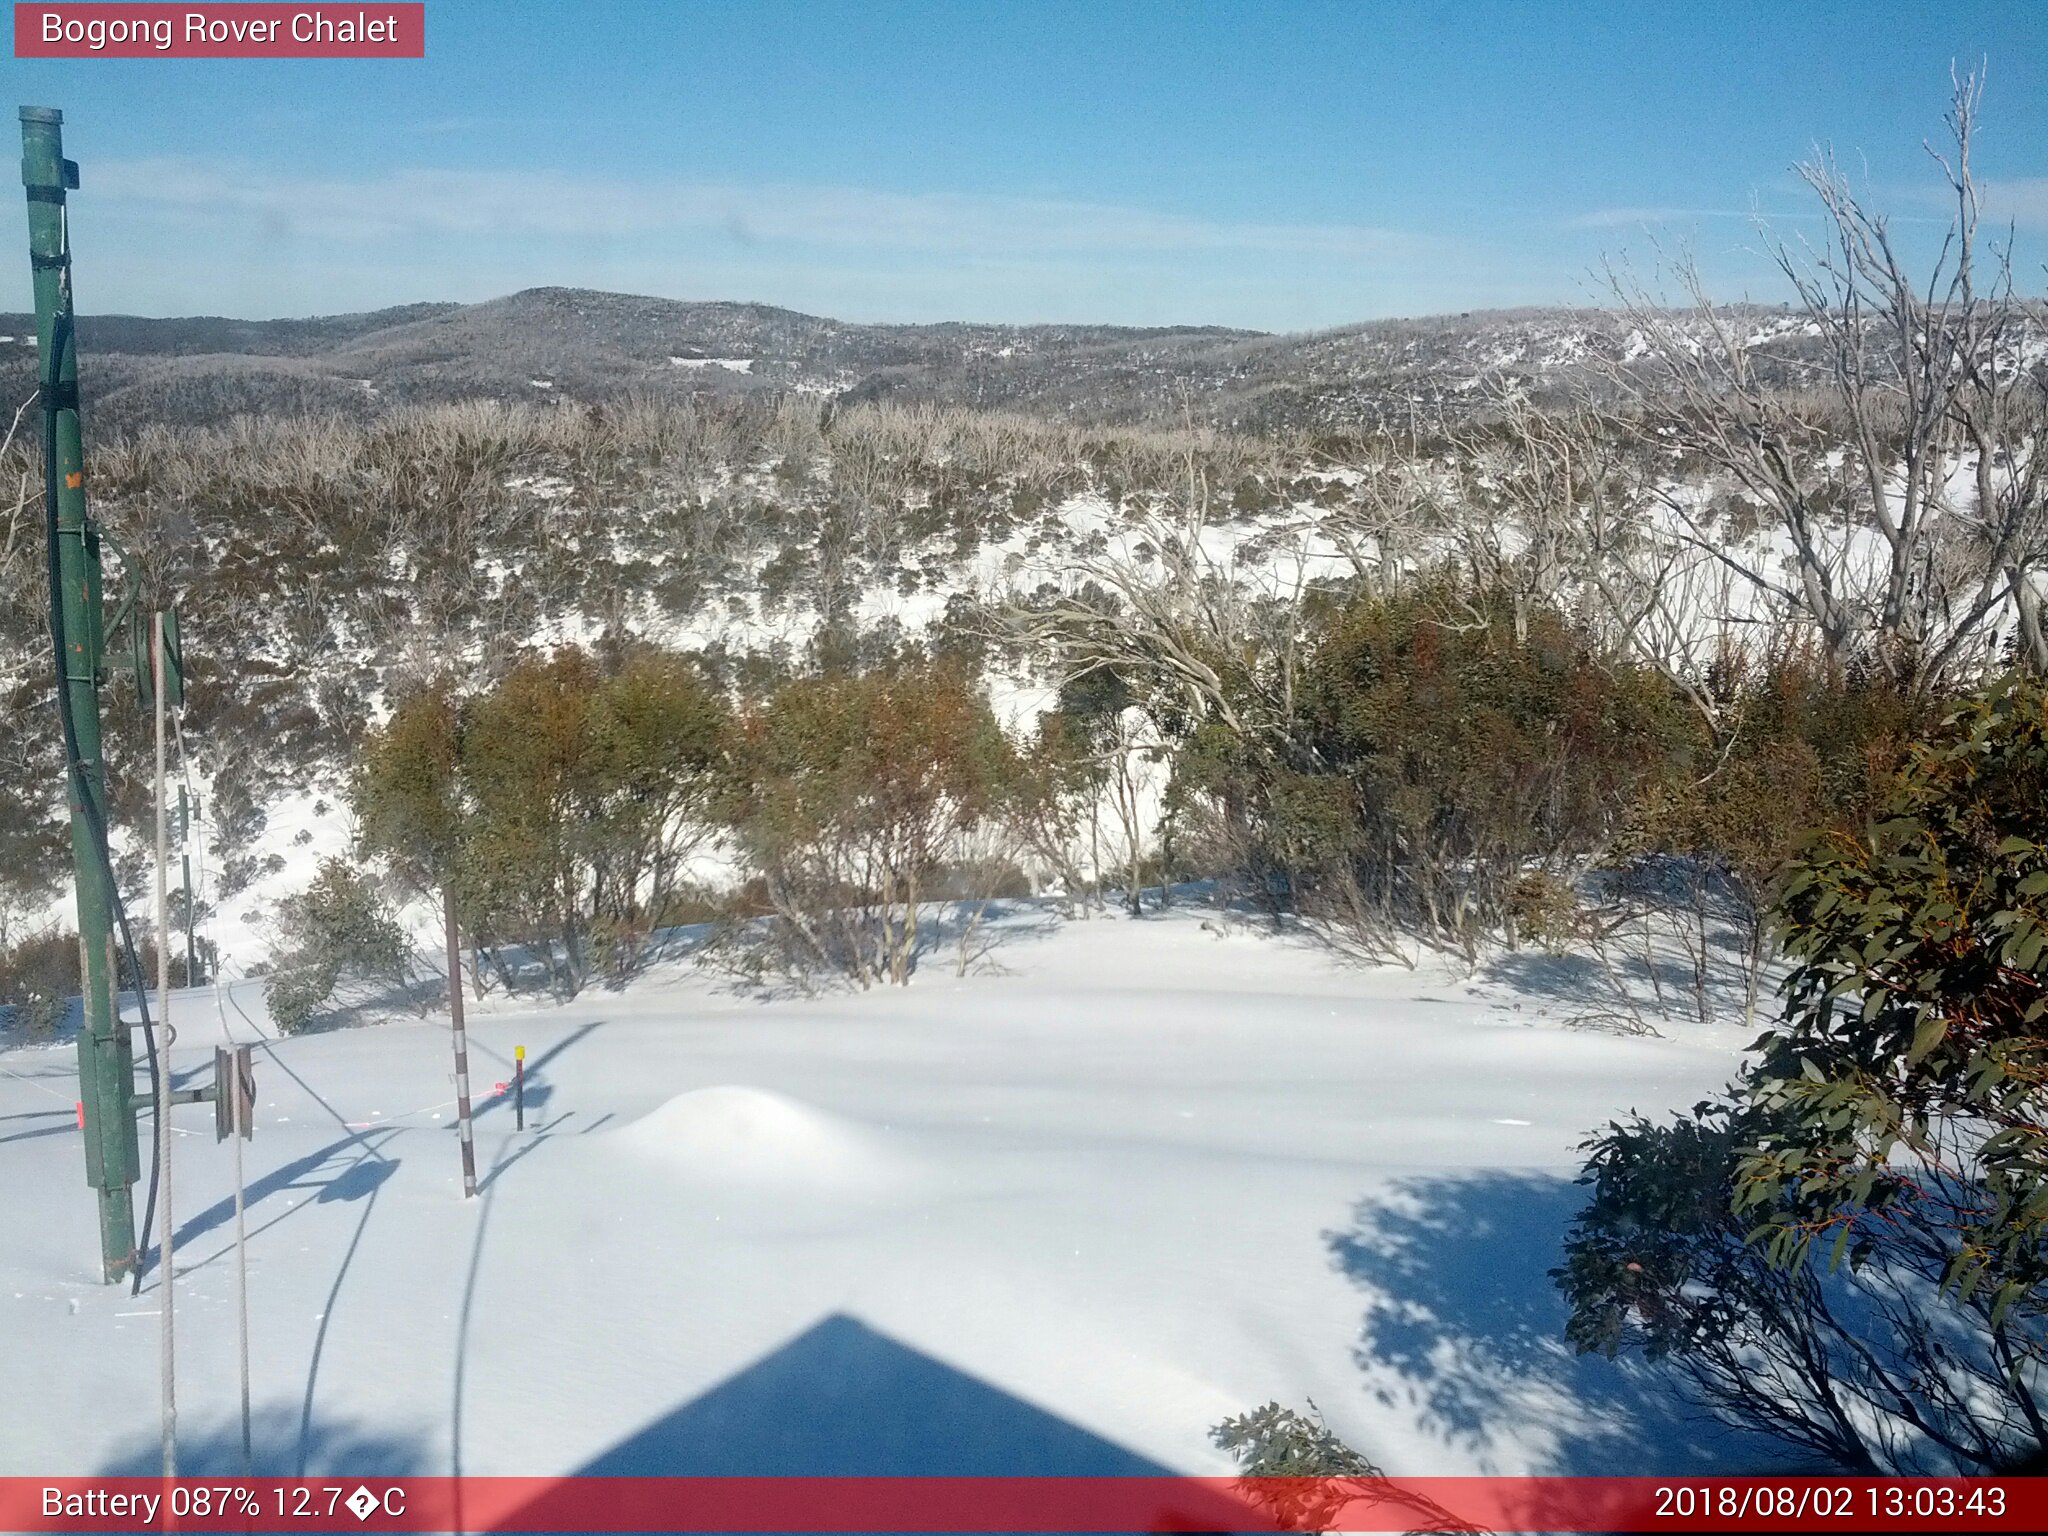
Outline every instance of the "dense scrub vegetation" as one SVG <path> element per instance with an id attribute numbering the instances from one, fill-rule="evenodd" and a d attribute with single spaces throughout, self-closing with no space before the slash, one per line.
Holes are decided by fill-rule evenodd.
<path id="1" fill-rule="evenodd" d="M 1721 1412 L 1773 1431 L 1831 1463 L 1871 1473 L 1997 1471 L 2048 1450 L 2041 1392 L 2048 1342 L 2048 853 L 2048 695 L 2039 683 L 2005 684 L 1970 699 L 1890 780 L 1867 832 L 1823 832 L 1790 862 L 1776 892 L 1775 919 L 1793 965 L 1783 988 L 1787 1006 L 1728 1095 L 1671 1124 L 1614 1123 L 1590 1143 L 1593 1198 L 1572 1235 L 1558 1277 L 1572 1304 L 1571 1336 L 1581 1349 L 1673 1359 Z"/>
<path id="2" fill-rule="evenodd" d="M 94 509 L 132 561 L 144 605 L 169 596 L 183 602 L 193 682 L 187 734 L 213 760 L 213 852 L 236 888 L 252 875 L 248 854 L 280 789 L 348 770 L 366 725 L 391 698 L 446 670 L 489 682 L 550 634 L 692 640 L 721 681 L 785 676 L 823 651 L 879 660 L 894 649 L 889 627 L 860 619 L 868 595 L 969 603 L 980 550 L 1027 530 L 1051 550 L 1068 539 L 1057 505 L 1091 486 L 1138 497 L 1179 476 L 1193 451 L 1227 484 L 1277 481 L 1281 460 L 1270 445 L 1197 433 L 1097 433 L 1019 418 L 874 406 L 832 413 L 800 400 L 628 400 L 588 411 L 479 402 L 393 412 L 367 424 L 330 416 L 245 418 L 211 431 L 148 430 L 93 445 Z M 48 665 L 34 449 L 17 435 L 0 454 L 0 483 L 19 490 L 0 541 L 0 686 L 9 719 L 0 754 L 0 916 L 41 905 L 65 867 Z M 142 807 L 141 789 L 130 773 L 143 725 L 121 689 L 108 690 L 110 768 L 119 821 Z"/>
<path id="3" fill-rule="evenodd" d="M 1722 702 L 1740 731 L 1721 744 L 1688 699 L 1655 670 L 1610 653 L 1568 619 L 1445 571 L 1387 597 L 1368 591 L 1324 607 L 1306 625 L 1292 713 L 1265 743 L 1191 717 L 1168 695 L 1101 668 L 1048 695 L 1028 729 L 1003 727 L 982 681 L 958 658 L 903 644 L 872 664 L 851 656 L 798 675 L 721 682 L 705 659 L 642 643 L 529 652 L 493 683 L 460 689 L 444 678 L 414 690 L 364 740 L 350 794 L 363 852 L 391 870 L 396 895 L 450 896 L 472 955 L 473 984 L 515 984 L 527 964 L 561 995 L 638 968 L 660 928 L 719 917 L 731 923 L 725 950 L 752 965 L 902 984 L 942 933 L 968 940 L 990 900 L 1047 885 L 1082 911 L 1109 893 L 1140 915 L 1178 879 L 1215 878 L 1283 921 L 1309 921 L 1387 955 L 1413 937 L 1477 959 L 1496 944 L 1592 945 L 1630 903 L 1671 905 L 1670 893 L 1628 883 L 1648 865 L 1680 870 L 1715 899 L 1690 911 L 1701 947 L 1716 926 L 1736 934 L 1752 999 L 1768 957 L 1764 903 L 1769 884 L 1816 826 L 1847 834 L 1860 825 L 1933 703 L 1781 655 Z M 925 914 L 932 902 L 965 904 L 951 916 Z"/>
<path id="4" fill-rule="evenodd" d="M 747 967 L 849 977 L 861 986 L 907 982 L 936 937 L 930 903 L 953 901 L 961 966 L 989 901 L 1027 888 L 1017 862 L 1075 778 L 1041 750 L 1020 750 L 1004 735 L 979 685 L 951 664 L 905 660 L 885 669 L 789 679 L 733 709 L 689 659 L 643 646 L 604 659 L 573 647 L 525 660 L 494 685 L 463 697 L 443 684 L 409 696 L 369 739 L 351 791 L 365 854 L 382 859 L 406 887 L 445 895 L 472 956 L 472 985 L 518 985 L 520 969 L 538 967 L 558 994 L 632 974 L 655 950 L 660 929 L 707 919 L 725 920 L 724 949 Z M 691 857 L 715 838 L 737 865 L 737 890 L 716 901 L 691 874 Z"/>

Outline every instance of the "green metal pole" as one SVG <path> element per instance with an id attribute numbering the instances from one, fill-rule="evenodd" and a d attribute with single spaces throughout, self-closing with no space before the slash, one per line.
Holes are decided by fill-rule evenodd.
<path id="1" fill-rule="evenodd" d="M 41 377 L 45 382 L 46 450 L 54 437 L 57 590 L 50 597 L 64 640 L 59 685 L 68 700 L 81 773 L 67 774 L 82 956 L 84 1024 L 77 1042 L 88 1184 L 97 1190 L 104 1279 L 111 1284 L 128 1278 L 136 1264 L 132 1189 L 140 1169 L 131 1041 L 117 1013 L 111 891 L 88 809 L 106 826 L 106 799 L 100 740 L 99 687 L 103 647 L 98 537 L 86 514 L 65 191 L 76 184 L 76 168 L 63 159 L 60 110 L 23 106 L 20 113 Z"/>

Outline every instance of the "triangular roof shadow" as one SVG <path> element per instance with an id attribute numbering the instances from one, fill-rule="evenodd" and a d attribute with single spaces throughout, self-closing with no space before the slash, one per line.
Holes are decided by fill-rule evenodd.
<path id="1" fill-rule="evenodd" d="M 577 1470 L 585 1476 L 942 1476 L 973 1477 L 1080 1476 L 1173 1476 L 1172 1471 L 840 1314 L 835 1314 L 707 1392 L 625 1439 Z"/>

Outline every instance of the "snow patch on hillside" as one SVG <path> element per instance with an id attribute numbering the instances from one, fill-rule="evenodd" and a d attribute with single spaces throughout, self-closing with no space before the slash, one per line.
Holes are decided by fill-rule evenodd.
<path id="1" fill-rule="evenodd" d="M 743 374 L 750 374 L 754 366 L 754 359 L 718 358 L 698 358 L 671 356 L 667 359 L 671 366 L 688 370 L 717 369 Z"/>

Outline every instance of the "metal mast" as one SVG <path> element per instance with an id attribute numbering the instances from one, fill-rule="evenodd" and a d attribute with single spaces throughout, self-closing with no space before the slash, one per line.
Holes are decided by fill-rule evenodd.
<path id="1" fill-rule="evenodd" d="M 104 1279 L 111 1284 L 129 1278 L 136 1264 L 132 1187 L 140 1175 L 131 1041 L 117 1014 L 111 888 L 102 846 L 108 813 L 100 738 L 99 690 L 104 652 L 99 535 L 87 516 L 79 410 L 66 192 L 78 185 L 77 166 L 63 158 L 60 110 L 25 106 L 20 113 L 36 317 L 51 544 L 51 613 L 67 759 L 66 771 L 81 943 L 84 1020 L 77 1044 L 88 1184 L 97 1190 Z"/>

